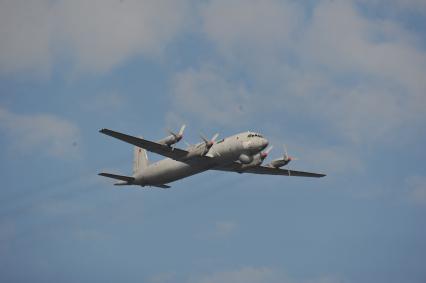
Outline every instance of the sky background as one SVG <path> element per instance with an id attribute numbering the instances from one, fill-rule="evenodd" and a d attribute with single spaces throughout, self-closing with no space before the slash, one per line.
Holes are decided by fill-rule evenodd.
<path id="1" fill-rule="evenodd" d="M 0 0 L 0 282 L 46 282 L 249 283 L 426 282 L 426 150 L 426 0 L 321 0 L 317 1 L 239 0 L 108 0 L 86 1 L 36 0 L 32 1 Z M 167 128 L 178 129 L 185 122 L 187 126 L 184 139 L 190 143 L 198 143 L 200 131 L 210 136 L 217 132 L 223 137 L 247 130 L 261 132 L 275 146 L 269 157 L 281 156 L 283 142 L 298 160 L 289 164 L 291 169 L 328 173 L 326 178 L 317 179 L 207 172 L 173 183 L 169 190 L 114 187 L 111 180 L 97 176 L 101 170 L 130 175 L 133 150 L 132 146 L 97 133 L 104 127 L 155 140 L 165 137 Z M 150 154 L 150 159 L 157 160 L 161 157 Z"/>

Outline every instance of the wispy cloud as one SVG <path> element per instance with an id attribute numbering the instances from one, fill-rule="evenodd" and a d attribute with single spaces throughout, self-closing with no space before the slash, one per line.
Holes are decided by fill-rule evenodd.
<path id="1" fill-rule="evenodd" d="M 49 1 L 32 1 L 30 2 L 17 0 L 19 1 L 0 1 L 0 39 L 2 43 L 0 46 L 0 74 L 9 73 L 13 73 L 21 71 L 31 71 L 35 73 L 43 73 L 46 75 L 50 70 L 52 56 L 50 46 L 52 30 L 51 19 L 49 9 Z"/>
<path id="2" fill-rule="evenodd" d="M 269 54 L 275 55 L 279 52 L 282 52 L 282 48 L 288 45 L 288 42 L 299 25 L 302 7 L 290 1 L 278 1 L 274 0 L 256 1 L 251 0 L 247 1 L 243 0 L 221 0 L 217 1 L 208 1 L 201 11 L 203 22 L 202 28 L 204 32 L 218 47 L 220 51 L 230 60 L 244 57 L 245 61 L 256 58 L 250 57 L 255 53 L 265 58 Z"/>
<path id="3" fill-rule="evenodd" d="M 157 1 L 149 0 L 137 1 L 133 0 L 119 1 L 112 0 L 104 1 L 56 1 L 44 0 L 26 1 L 0 1 L 0 36 L 2 43 L 0 47 L 0 73 L 13 73 L 25 71 L 32 71 L 35 75 L 41 71 L 48 73 L 54 62 L 69 61 L 77 71 L 96 73 L 102 73 L 110 70 L 135 55 L 145 55 L 151 57 L 159 56 L 170 41 L 184 28 L 187 17 L 188 4 L 186 0 L 165 0 Z M 71 57 L 71 61 L 62 59 Z"/>
<path id="4" fill-rule="evenodd" d="M 106 114 L 111 113 L 109 114 L 114 114 L 118 111 L 123 109 L 127 103 L 126 97 L 115 91 L 110 90 L 108 91 L 102 92 L 87 99 L 83 101 L 81 108 L 87 111 Z"/>
<path id="5" fill-rule="evenodd" d="M 290 119 L 312 119 L 334 130 L 333 134 L 338 138 L 345 139 L 346 144 L 370 144 L 396 137 L 399 130 L 405 126 L 412 125 L 425 118 L 423 110 L 426 106 L 426 84 L 424 78 L 426 74 L 426 52 L 418 43 L 422 35 L 407 30 L 399 23 L 390 19 L 374 20 L 363 15 L 358 9 L 355 1 L 321 1 L 314 6 L 311 14 L 303 4 L 290 1 L 268 0 L 247 5 L 246 1 L 235 0 L 227 2 L 218 1 L 208 2 L 202 9 L 202 32 L 217 48 L 218 64 L 206 63 L 204 67 L 184 69 L 173 78 L 172 92 L 175 110 L 180 113 L 191 113 L 196 119 L 229 125 L 237 125 L 243 121 L 254 121 L 259 114 L 266 115 L 285 116 Z M 244 75 L 236 78 L 235 73 Z"/>
<path id="6" fill-rule="evenodd" d="M 53 7 L 55 19 L 59 26 L 59 31 L 62 36 L 56 36 L 71 49 L 71 54 L 76 60 L 76 67 L 82 71 L 103 72 L 107 71 L 133 56 L 137 55 L 158 56 L 168 43 L 180 32 L 184 25 L 188 6 L 186 0 L 166 0 L 156 1 L 150 0 L 138 1 L 134 0 L 118 1 L 105 1 L 99 0 L 87 2 L 83 0 L 79 1 L 62 1 Z"/>
<path id="7" fill-rule="evenodd" d="M 71 122 L 50 114 L 35 114 L 29 115 L 13 113 L 5 109 L 0 108 L 0 130 L 10 138 L 12 148 L 22 153 L 43 152 L 56 157 L 70 157 L 75 156 L 78 152 L 78 145 L 80 141 L 80 137 L 79 128 Z"/>
<path id="8" fill-rule="evenodd" d="M 207 122 L 213 122 L 218 124 L 225 125 L 230 123 L 235 124 L 241 123 L 246 116 L 249 105 L 250 96 L 244 84 L 227 80 L 219 73 L 217 69 L 213 69 L 208 66 L 204 66 L 200 69 L 188 69 L 176 74 L 173 80 L 173 101 L 175 110 L 188 117 L 200 118 Z"/>

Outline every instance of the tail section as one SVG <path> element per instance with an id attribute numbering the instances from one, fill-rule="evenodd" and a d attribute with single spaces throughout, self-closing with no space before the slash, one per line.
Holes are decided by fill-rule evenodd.
<path id="1" fill-rule="evenodd" d="M 135 175 L 145 168 L 149 166 L 149 162 L 146 150 L 135 146 L 134 148 L 134 152 L 133 171 L 133 176 Z"/>
<path id="2" fill-rule="evenodd" d="M 114 179 L 122 181 L 114 184 L 115 185 L 130 185 L 134 182 L 135 178 L 128 176 L 114 174 L 108 173 L 99 173 L 98 175 Z"/>

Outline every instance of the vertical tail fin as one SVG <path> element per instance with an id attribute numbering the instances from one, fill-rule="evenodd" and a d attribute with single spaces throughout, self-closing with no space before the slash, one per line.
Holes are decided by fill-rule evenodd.
<path id="1" fill-rule="evenodd" d="M 144 168 L 148 167 L 149 163 L 148 157 L 145 149 L 140 148 L 136 146 L 134 148 L 134 152 L 133 171 L 133 175 L 135 175 L 141 171 Z"/>

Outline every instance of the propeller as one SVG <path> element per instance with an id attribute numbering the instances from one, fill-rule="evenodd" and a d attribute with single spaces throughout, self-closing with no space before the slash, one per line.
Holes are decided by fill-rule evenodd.
<path id="1" fill-rule="evenodd" d="M 179 141 L 183 138 L 184 129 L 185 131 L 186 126 L 187 125 L 183 124 L 180 129 L 178 133 L 176 133 L 172 131 L 169 128 L 168 132 L 175 137 L 177 143 Z"/>
<path id="2" fill-rule="evenodd" d="M 287 148 L 285 144 L 284 145 L 284 153 L 282 158 L 279 158 L 274 160 L 270 162 L 269 166 L 272 167 L 276 168 L 280 168 L 287 165 L 290 161 L 295 160 L 297 160 L 297 158 L 292 157 L 288 155 Z"/>
<path id="3" fill-rule="evenodd" d="M 292 157 L 288 155 L 288 153 L 286 145 L 285 144 L 283 145 L 284 151 L 284 155 L 283 157 L 284 161 L 289 162 L 294 160 L 298 160 L 298 158 Z"/>
<path id="4" fill-rule="evenodd" d="M 219 134 L 220 133 L 216 133 L 210 140 L 205 137 L 206 136 L 201 133 L 200 132 L 200 136 L 203 141 L 205 144 L 206 149 L 205 152 L 206 153 L 210 150 L 215 143 L 217 138 L 218 138 Z M 219 156 L 221 155 L 216 151 L 213 148 L 214 153 Z"/>
<path id="5" fill-rule="evenodd" d="M 269 153 L 273 148 L 273 146 L 269 146 L 271 147 L 268 147 L 265 151 L 261 152 L 260 156 L 262 161 L 267 157 Z"/>
<path id="6" fill-rule="evenodd" d="M 216 140 L 219 135 L 217 132 L 209 141 L 203 134 L 200 134 L 201 139 L 203 140 L 207 148 L 211 148 L 216 141 Z"/>
<path id="7" fill-rule="evenodd" d="M 176 133 L 168 129 L 168 133 L 169 133 L 173 136 L 175 140 L 172 142 L 172 146 L 171 147 L 173 151 L 176 143 L 180 141 L 183 137 L 183 134 L 186 126 L 187 125 L 183 124 L 180 129 L 178 133 Z"/>
<path id="8" fill-rule="evenodd" d="M 285 162 L 285 164 L 287 164 L 291 161 L 298 160 L 298 158 L 292 157 L 288 155 L 287 148 L 285 144 L 283 145 L 284 149 L 284 154 L 283 158 Z M 288 176 L 292 175 L 291 174 L 289 169 L 288 172 Z"/>

